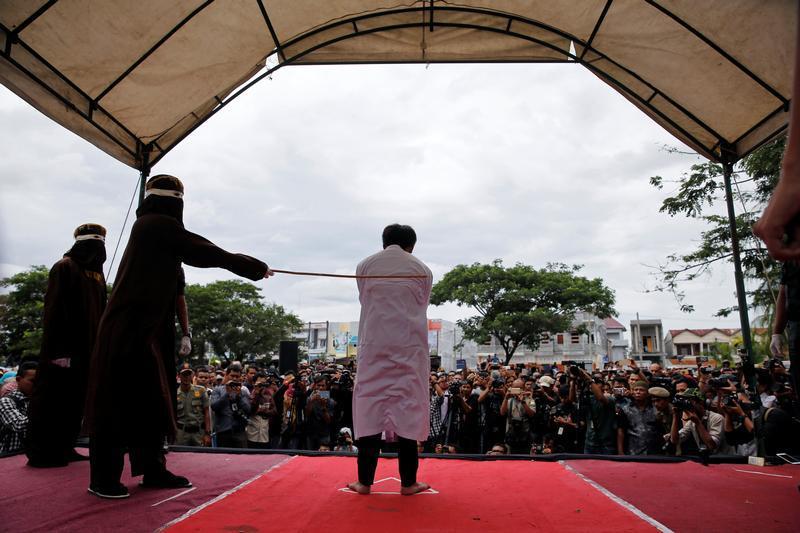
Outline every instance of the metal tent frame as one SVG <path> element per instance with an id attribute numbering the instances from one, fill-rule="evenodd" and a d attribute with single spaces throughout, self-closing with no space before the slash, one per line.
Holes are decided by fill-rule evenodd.
<path id="1" fill-rule="evenodd" d="M 727 211 L 731 233 L 737 298 L 743 339 L 748 355 L 752 357 L 752 343 L 739 246 L 736 232 L 731 180 L 734 165 L 744 156 L 782 133 L 786 128 L 785 124 L 766 134 L 760 143 L 739 154 L 736 149 L 737 143 L 778 115 L 788 111 L 790 100 L 701 32 L 654 0 L 643 1 L 673 20 L 720 55 L 720 59 L 734 66 L 775 98 L 778 105 L 737 139 L 727 139 L 669 95 L 638 74 L 607 56 L 592 45 L 614 0 L 607 0 L 588 39 L 584 41 L 561 29 L 513 14 L 482 8 L 427 2 L 420 5 L 347 16 L 324 24 L 283 42 L 279 40 L 263 0 L 255 0 L 264 20 L 264 27 L 276 45 L 269 55 L 277 55 L 279 64 L 262 72 L 223 98 L 215 97 L 218 105 L 199 118 L 193 125 L 164 147 L 159 141 L 165 132 L 146 144 L 103 107 L 103 98 L 194 18 L 215 2 L 207 0 L 189 13 L 93 98 L 21 39 L 21 33 L 56 4 L 59 0 L 49 0 L 13 29 L 0 25 L 0 57 L 35 81 L 44 89 L 130 155 L 136 161 L 140 176 L 140 203 L 143 197 L 145 181 L 152 167 L 192 132 L 246 91 L 284 66 L 300 65 L 400 63 L 456 63 L 460 61 L 427 60 L 423 55 L 419 60 L 397 61 L 316 61 L 311 54 L 328 46 L 367 35 L 418 27 L 422 34 L 446 28 L 455 28 L 495 33 L 533 43 L 564 57 L 552 59 L 464 61 L 474 63 L 573 63 L 585 67 L 649 114 L 657 117 L 676 131 L 683 140 L 704 157 L 723 164 Z M 658 96 L 717 140 L 713 146 L 709 146 L 654 105 L 653 100 Z M 69 91 L 71 99 L 56 91 L 41 75 L 31 71 L 14 58 L 16 49 L 32 56 Z M 610 75 L 594 65 L 599 61 L 608 62 L 638 84 L 648 88 L 650 95 L 644 98 L 621 80 Z M 487 24 L 448 21 L 448 14 L 479 15 Z M 571 42 L 573 46 L 567 51 L 538 36 L 554 36 Z M 391 20 L 398 15 L 417 17 L 417 22 L 397 24 Z M 109 123 L 117 130 L 109 131 Z M 125 134 L 125 143 L 118 138 Z"/>

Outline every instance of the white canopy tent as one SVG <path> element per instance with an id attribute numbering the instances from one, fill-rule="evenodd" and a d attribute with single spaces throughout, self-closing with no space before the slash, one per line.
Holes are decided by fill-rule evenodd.
<path id="1" fill-rule="evenodd" d="M 483 0 L 446 1 L 284 0 L 1 0 L 0 5 L 0 82 L 46 115 L 124 163 L 141 171 L 143 177 L 169 150 L 249 87 L 284 65 L 467 62 L 565 62 L 587 68 L 684 143 L 706 157 L 724 164 L 731 224 L 734 216 L 729 182 L 734 163 L 787 128 L 798 4 L 796 0 Z M 751 346 L 738 247 L 734 237 L 737 290 L 745 345 Z"/>

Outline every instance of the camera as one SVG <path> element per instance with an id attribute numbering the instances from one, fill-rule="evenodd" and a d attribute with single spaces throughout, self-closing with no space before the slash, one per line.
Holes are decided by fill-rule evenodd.
<path id="1" fill-rule="evenodd" d="M 242 424 L 247 425 L 249 418 L 246 414 L 239 409 L 238 400 L 230 400 L 230 406 L 233 416 L 238 422 Z"/>
<path id="2" fill-rule="evenodd" d="M 581 374 L 580 368 L 577 363 L 578 362 L 572 361 L 563 361 L 562 364 L 568 368 L 568 373 L 574 377 L 579 377 Z"/>
<path id="3" fill-rule="evenodd" d="M 680 395 L 675 395 L 672 400 L 672 404 L 675 409 L 682 411 L 694 411 L 694 407 L 693 403 L 691 399 Z"/>
<path id="4" fill-rule="evenodd" d="M 656 376 L 652 376 L 649 380 L 652 387 L 661 387 L 669 391 L 673 391 L 673 384 L 672 379 L 666 377 Z"/>
<path id="5" fill-rule="evenodd" d="M 457 395 L 460 393 L 460 389 L 462 385 L 462 382 L 456 381 L 451 383 L 448 387 L 448 392 L 453 396 Z"/>
<path id="6" fill-rule="evenodd" d="M 350 371 L 343 370 L 340 375 L 339 379 L 334 382 L 337 385 L 342 389 L 348 389 L 353 386 L 353 382 Z"/>
<path id="7" fill-rule="evenodd" d="M 737 403 L 737 401 L 735 395 L 729 395 L 724 398 L 723 404 L 727 407 L 735 407 Z"/>
<path id="8" fill-rule="evenodd" d="M 504 386 L 505 384 L 505 382 L 501 379 L 494 379 L 492 382 L 492 387 L 495 388 L 500 388 Z"/>
<path id="9" fill-rule="evenodd" d="M 736 376 L 732 375 L 720 375 L 719 377 L 711 378 L 708 382 L 709 386 L 716 389 L 729 387 L 731 386 L 731 382 L 736 383 Z"/>

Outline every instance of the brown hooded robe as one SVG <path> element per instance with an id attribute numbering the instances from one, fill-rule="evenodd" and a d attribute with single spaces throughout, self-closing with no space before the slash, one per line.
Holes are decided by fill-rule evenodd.
<path id="1" fill-rule="evenodd" d="M 174 375 L 166 375 L 164 345 L 160 339 L 167 324 L 174 324 L 175 301 L 180 262 L 200 268 L 220 267 L 252 280 L 262 279 L 267 270 L 266 264 L 249 256 L 229 253 L 202 237 L 186 230 L 176 218 L 163 214 L 150 213 L 141 215 L 134 224 L 106 310 L 101 321 L 97 340 L 91 363 L 86 415 L 90 436 L 104 450 L 123 447 L 152 449 L 159 448 L 165 436 L 173 436 L 175 429 L 172 403 Z M 132 452 L 131 459 L 134 475 L 141 473 Z"/>
<path id="2" fill-rule="evenodd" d="M 39 366 L 29 409 L 29 424 L 26 447 L 26 452 L 32 464 L 56 466 L 67 461 L 80 431 L 86 393 L 90 355 L 93 349 L 99 322 L 106 305 L 107 296 L 105 279 L 100 268 L 105 255 L 103 250 L 102 259 L 91 261 L 97 265 L 82 265 L 80 253 L 74 258 L 67 255 L 56 263 L 50 271 L 44 305 L 43 334 Z M 102 243 L 84 242 L 76 244 L 71 253 L 77 248 L 102 247 Z M 52 360 L 69 357 L 71 365 L 67 368 L 54 365 Z"/>

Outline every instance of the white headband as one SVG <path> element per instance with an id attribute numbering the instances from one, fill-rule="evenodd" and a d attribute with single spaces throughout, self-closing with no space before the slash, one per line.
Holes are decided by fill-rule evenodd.
<path id="1" fill-rule="evenodd" d="M 97 234 L 88 234 L 84 235 L 80 235 L 76 237 L 75 236 L 75 241 L 94 240 L 98 240 L 104 242 L 105 242 L 105 237 L 101 235 Z"/>
<path id="2" fill-rule="evenodd" d="M 181 199 L 183 196 L 183 192 L 172 190 L 158 189 L 150 189 L 146 190 L 144 198 L 146 198 L 151 195 L 170 197 Z"/>

